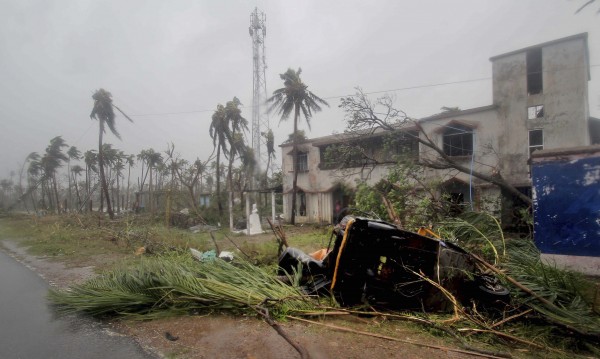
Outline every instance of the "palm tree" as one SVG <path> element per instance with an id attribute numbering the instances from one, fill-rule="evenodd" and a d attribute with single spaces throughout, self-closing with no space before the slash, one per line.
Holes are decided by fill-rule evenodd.
<path id="1" fill-rule="evenodd" d="M 273 169 L 272 171 L 271 166 L 272 160 L 276 157 L 275 150 L 275 143 L 273 131 L 270 129 L 266 132 L 262 132 L 260 135 L 264 137 L 266 143 L 267 151 L 267 156 L 268 160 L 264 174 L 260 174 L 260 179 L 261 187 L 265 189 L 268 185 L 269 179 L 269 171 L 271 168 L 271 174 L 273 174 Z"/>
<path id="2" fill-rule="evenodd" d="M 72 180 L 74 184 L 76 192 L 78 206 L 77 207 L 79 210 L 81 206 L 81 198 L 78 185 L 78 178 L 84 170 L 80 165 L 74 165 L 70 170 L 72 178 Z"/>
<path id="3" fill-rule="evenodd" d="M 76 159 L 74 160 L 79 160 L 81 157 L 81 153 L 75 146 L 71 146 L 67 152 L 68 160 L 68 167 L 67 171 L 68 175 L 68 182 L 69 204 L 70 208 L 72 205 L 72 192 L 71 175 L 70 177 L 71 169 L 71 160 Z"/>
<path id="4" fill-rule="evenodd" d="M 224 105 L 218 104 L 217 108 L 213 114 L 211 124 L 208 132 L 213 140 L 213 146 L 217 149 L 216 166 L 216 197 L 220 217 L 223 217 L 223 210 L 221 201 L 220 184 L 220 158 L 221 150 L 226 157 L 228 153 L 227 144 L 231 142 L 231 133 L 229 128 L 228 119 Z"/>
<path id="5" fill-rule="evenodd" d="M 248 130 L 248 122 L 241 114 L 241 109 L 238 107 L 242 104 L 237 97 L 234 97 L 232 101 L 227 102 L 225 109 L 227 120 L 230 126 L 230 131 L 231 135 L 229 144 L 230 148 L 229 155 L 228 177 L 229 197 L 229 206 L 230 228 L 233 231 L 233 191 L 232 170 L 234 160 L 237 155 L 244 151 L 245 147 L 245 143 L 243 133 Z"/>
<path id="6" fill-rule="evenodd" d="M 300 67 L 296 72 L 290 68 L 283 74 L 280 74 L 280 78 L 284 81 L 284 87 L 274 91 L 272 96 L 266 101 L 272 105 L 269 108 L 269 112 L 275 110 L 281 115 L 280 122 L 289 118 L 292 111 L 294 115 L 294 134 L 298 131 L 298 121 L 302 113 L 310 131 L 310 121 L 313 112 L 318 112 L 322 110 L 321 105 L 329 106 L 326 101 L 307 90 L 308 86 L 302 82 L 300 77 L 301 71 Z M 294 135 L 292 157 L 294 175 L 292 189 L 292 200 L 291 223 L 295 224 L 296 201 L 298 172 L 297 169 L 297 142 Z"/>
<path id="7" fill-rule="evenodd" d="M 28 191 L 31 197 L 32 202 L 34 210 L 37 212 L 37 203 L 35 197 L 35 192 L 37 187 L 41 182 L 40 175 L 42 174 L 41 159 L 40 155 L 36 152 L 31 152 L 27 157 L 27 161 L 29 161 L 29 165 L 27 170 L 28 178 Z"/>
<path id="8" fill-rule="evenodd" d="M 62 147 L 69 147 L 61 136 L 57 136 L 50 140 L 50 144 L 47 146 L 45 155 L 41 158 L 42 167 L 45 173 L 44 177 L 52 183 L 55 199 L 55 209 L 58 215 L 60 212 L 60 204 L 58 192 L 58 188 L 56 178 L 56 170 L 62 166 L 62 162 L 68 161 L 68 156 L 62 152 Z"/>
<path id="9" fill-rule="evenodd" d="M 104 143 L 102 146 L 102 151 L 105 168 L 105 176 L 107 184 L 108 184 L 111 201 L 111 205 L 114 213 L 115 207 L 118 207 L 118 201 L 119 200 L 115 201 L 115 191 L 114 187 L 115 181 L 113 178 L 114 171 L 119 159 L 119 151 L 115 148 L 113 148 L 112 144 Z M 103 202 L 101 199 L 100 208 L 102 212 Z M 103 194 L 101 191 L 101 198 L 103 198 Z"/>
<path id="10" fill-rule="evenodd" d="M 135 155 L 128 155 L 125 159 L 128 166 L 128 178 L 127 183 L 126 204 L 126 208 L 130 209 L 130 180 L 131 168 L 134 166 L 135 162 Z"/>
<path id="11" fill-rule="evenodd" d="M 98 159 L 100 170 L 100 175 L 103 191 L 106 198 L 107 209 L 110 219 L 114 219 L 114 213 L 111 206 L 108 187 L 104 172 L 104 161 L 102 149 L 103 139 L 103 135 L 105 132 L 105 125 L 108 126 L 111 131 L 116 137 L 120 139 L 120 136 L 116 129 L 115 122 L 115 114 L 113 108 L 114 107 L 131 122 L 134 121 L 122 111 L 118 107 L 112 103 L 112 97 L 111 93 L 103 89 L 99 89 L 92 96 L 94 103 L 90 118 L 95 119 L 99 121 L 99 146 Z"/>
<path id="12" fill-rule="evenodd" d="M 244 148 L 240 151 L 241 167 L 240 183 L 239 188 L 240 192 L 241 204 L 243 205 L 244 201 L 243 196 L 244 191 L 252 181 L 257 165 L 256 157 L 253 148 L 248 146 L 244 146 Z M 244 183 L 242 186 L 242 180 Z"/>
<path id="13" fill-rule="evenodd" d="M 149 148 L 151 149 L 142 150 L 138 156 L 137 155 L 138 160 L 142 161 L 142 179 L 140 187 L 140 191 L 143 191 L 143 187 L 147 176 L 149 176 L 149 196 L 150 212 L 154 214 L 153 186 L 153 170 L 159 165 L 163 162 L 162 155 L 154 150 L 155 149 Z M 144 163 L 146 167 L 146 173 L 144 177 Z"/>
<path id="14" fill-rule="evenodd" d="M 86 176 L 85 180 L 86 188 L 86 202 L 91 196 L 91 191 L 92 173 L 97 173 L 98 171 L 97 165 L 98 161 L 98 157 L 95 150 L 89 150 L 84 153 L 83 157 L 86 167 L 85 172 Z"/>
<path id="15" fill-rule="evenodd" d="M 114 164 L 114 168 L 116 175 L 116 191 L 115 195 L 116 197 L 116 201 L 117 213 L 119 213 L 123 205 L 123 201 L 121 199 L 121 192 L 120 190 L 121 184 L 119 181 L 120 178 L 123 178 L 123 171 L 125 168 L 125 163 L 126 157 L 123 151 L 118 151 L 118 153 Z"/>

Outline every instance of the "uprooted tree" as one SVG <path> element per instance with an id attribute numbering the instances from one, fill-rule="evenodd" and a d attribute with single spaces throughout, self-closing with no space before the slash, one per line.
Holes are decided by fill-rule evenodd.
<path id="1" fill-rule="evenodd" d="M 414 160 L 418 165 L 433 169 L 444 170 L 453 170 L 467 174 L 494 185 L 518 198 L 528 205 L 532 205 L 532 200 L 503 178 L 497 166 L 487 173 L 473 168 L 460 162 L 445 153 L 444 149 L 426 132 L 418 120 L 410 117 L 403 111 L 395 108 L 393 97 L 387 94 L 373 101 L 358 87 L 356 95 L 342 98 L 340 107 L 346 114 L 347 127 L 345 132 L 346 140 L 339 146 L 343 147 L 338 151 L 338 160 L 342 162 L 356 162 L 358 157 L 362 157 L 363 163 L 378 164 L 379 160 L 373 156 L 365 149 L 361 148 L 359 138 L 381 132 L 413 137 L 419 144 L 435 154 L 435 156 L 418 156 Z"/>

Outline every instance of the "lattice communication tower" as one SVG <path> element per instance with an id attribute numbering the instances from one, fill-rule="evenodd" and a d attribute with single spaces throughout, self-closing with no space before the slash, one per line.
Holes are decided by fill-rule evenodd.
<path id="1" fill-rule="evenodd" d="M 266 61 L 265 48 L 266 26 L 265 27 L 266 17 L 264 13 L 256 8 L 250 16 L 250 22 L 249 33 L 252 39 L 253 53 L 253 96 L 252 119 L 252 147 L 254 151 L 257 162 L 257 171 L 267 170 L 268 156 L 266 149 L 266 137 L 261 135 L 268 132 L 270 127 L 266 104 L 267 97 L 266 82 Z"/>

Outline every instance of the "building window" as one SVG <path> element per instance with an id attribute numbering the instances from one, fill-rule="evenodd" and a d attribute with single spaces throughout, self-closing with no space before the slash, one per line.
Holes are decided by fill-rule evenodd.
<path id="1" fill-rule="evenodd" d="M 296 162 L 296 167 L 298 171 L 299 172 L 307 172 L 308 170 L 308 166 L 307 153 L 305 152 L 299 152 L 297 153 Z"/>
<path id="2" fill-rule="evenodd" d="M 473 152 L 473 130 L 465 126 L 457 125 L 452 125 L 447 127 L 443 134 L 443 150 L 446 155 L 451 156 L 470 156 Z"/>
<path id="3" fill-rule="evenodd" d="M 537 150 L 543 150 L 543 130 L 541 129 L 536 129 L 534 130 L 530 130 L 529 133 L 529 150 L 530 154 Z"/>
<path id="4" fill-rule="evenodd" d="M 528 119 L 544 118 L 544 106 L 542 105 L 538 105 L 534 106 L 528 107 Z"/>
<path id="5" fill-rule="evenodd" d="M 526 54 L 527 78 L 527 86 L 528 94 L 531 95 L 538 94 L 542 93 L 543 86 L 542 65 L 542 49 L 540 48 L 529 50 Z"/>
<path id="6" fill-rule="evenodd" d="M 414 158 L 418 156 L 419 150 L 419 146 L 418 137 L 419 135 L 417 131 L 407 131 L 395 134 L 389 142 L 390 149 L 391 155 L 402 156 L 406 156 Z"/>

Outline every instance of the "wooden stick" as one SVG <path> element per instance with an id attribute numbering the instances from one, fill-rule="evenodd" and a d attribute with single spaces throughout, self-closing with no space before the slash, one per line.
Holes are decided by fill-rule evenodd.
<path id="1" fill-rule="evenodd" d="M 344 327 L 328 324 L 318 322 L 288 315 L 287 318 L 313 324 L 322 326 L 341 331 L 349 332 L 387 340 L 429 348 L 434 349 L 459 353 L 472 355 L 482 357 L 495 359 L 506 358 L 505 356 L 500 356 L 482 353 L 477 352 L 446 347 L 421 343 L 409 340 L 405 340 L 393 337 L 372 333 L 363 331 L 359 331 Z"/>
<path id="2" fill-rule="evenodd" d="M 493 328 L 499 326 L 509 321 L 519 317 L 527 314 L 533 311 L 533 309 L 529 309 L 525 311 L 506 318 L 498 322 L 493 324 L 490 326 L 488 327 Z"/>
<path id="3" fill-rule="evenodd" d="M 494 330 L 481 329 L 469 328 L 464 328 L 462 329 L 458 329 L 458 331 L 463 332 L 467 331 L 481 333 L 490 333 L 499 336 L 518 342 L 541 349 L 555 352 L 566 356 L 566 353 L 557 349 L 545 346 L 529 341 L 520 338 L 501 332 Z"/>
<path id="4" fill-rule="evenodd" d="M 343 311 L 330 311 L 326 312 L 303 312 L 297 313 L 297 315 L 304 316 L 326 316 L 346 315 L 351 315 L 351 313 Z"/>
<path id="5" fill-rule="evenodd" d="M 310 357 L 308 352 L 303 346 L 296 342 L 292 340 L 282 328 L 270 316 L 267 308 L 259 306 L 257 306 L 254 308 L 258 314 L 261 315 L 266 322 L 282 337 L 299 353 L 302 359 L 309 359 Z"/>
<path id="6" fill-rule="evenodd" d="M 223 235 L 241 252 L 247 259 L 251 259 L 251 257 L 244 252 L 234 241 L 225 234 Z"/>
<path id="7" fill-rule="evenodd" d="M 216 240 L 214 236 L 213 231 L 211 231 L 210 234 L 211 237 L 216 249 L 217 253 L 217 257 L 219 256 L 220 252 L 220 250 L 217 244 Z"/>

